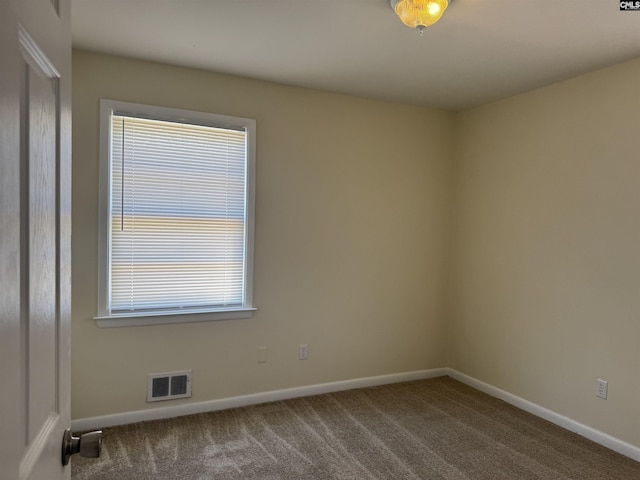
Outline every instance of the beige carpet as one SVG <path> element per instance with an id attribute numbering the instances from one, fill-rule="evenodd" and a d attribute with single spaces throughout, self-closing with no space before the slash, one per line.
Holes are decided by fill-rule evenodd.
<path id="1" fill-rule="evenodd" d="M 73 457 L 72 480 L 212 479 L 354 479 L 492 479 L 614 479 L 627 480 L 640 479 L 640 464 L 447 377 L 342 392 L 172 419 L 104 429 L 103 457 L 96 460 Z"/>

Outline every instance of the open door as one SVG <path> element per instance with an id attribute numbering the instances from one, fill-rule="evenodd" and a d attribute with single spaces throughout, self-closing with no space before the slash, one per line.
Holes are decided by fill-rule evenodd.
<path id="1" fill-rule="evenodd" d="M 71 120 L 70 87 L 71 41 L 69 0 L 0 0 L 0 330 L 0 478 L 8 480 L 58 480 L 70 478 L 70 468 L 62 465 L 61 454 L 63 436 L 70 423 L 70 302 L 71 168 Z"/>

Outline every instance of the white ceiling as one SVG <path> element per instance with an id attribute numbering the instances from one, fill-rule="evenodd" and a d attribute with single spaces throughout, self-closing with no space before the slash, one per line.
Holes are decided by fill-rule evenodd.
<path id="1" fill-rule="evenodd" d="M 640 56 L 640 11 L 620 12 L 618 0 L 454 0 L 439 23 L 427 29 L 423 37 L 400 22 L 386 0 L 72 0 L 74 47 L 143 59 L 228 73 L 286 84 L 367 97 L 457 110 L 479 105 Z"/>

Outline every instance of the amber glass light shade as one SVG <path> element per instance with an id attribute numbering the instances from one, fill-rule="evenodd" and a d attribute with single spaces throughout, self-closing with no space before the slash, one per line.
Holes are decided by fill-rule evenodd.
<path id="1" fill-rule="evenodd" d="M 449 3 L 448 0 L 399 0 L 394 6 L 394 10 L 404 24 L 413 28 L 422 28 L 430 26 L 436 23 L 442 16 Z"/>

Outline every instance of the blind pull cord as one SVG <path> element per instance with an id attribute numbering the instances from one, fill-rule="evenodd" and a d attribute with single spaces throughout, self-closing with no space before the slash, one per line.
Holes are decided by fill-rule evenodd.
<path id="1" fill-rule="evenodd" d="M 122 149 L 121 156 L 122 154 L 121 169 L 121 232 L 125 231 L 124 230 L 124 195 L 125 183 L 124 179 L 125 165 L 125 120 L 123 116 L 122 121 Z"/>

